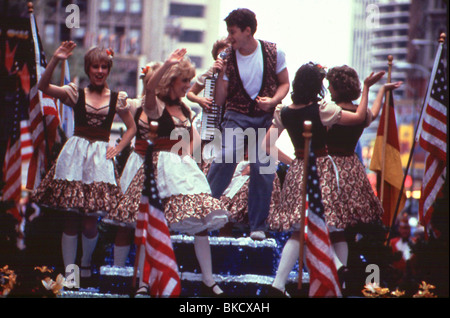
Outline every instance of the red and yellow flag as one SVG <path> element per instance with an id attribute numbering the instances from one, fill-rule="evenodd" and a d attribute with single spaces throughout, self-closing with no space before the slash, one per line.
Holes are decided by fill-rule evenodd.
<path id="1" fill-rule="evenodd" d="M 402 210 L 406 201 L 406 193 L 404 189 L 401 193 L 404 174 L 400 154 L 399 138 L 394 108 L 393 96 L 391 95 L 389 99 L 389 107 L 386 107 L 386 101 L 383 108 L 378 128 L 372 157 L 370 165 L 370 169 L 383 177 L 382 171 L 384 168 L 384 178 L 380 182 L 384 182 L 382 201 L 384 212 L 382 220 L 386 226 L 391 226 L 399 196 L 401 194 L 401 199 L 398 210 Z M 388 117 L 387 138 L 384 138 L 386 117 L 386 111 L 389 111 Z M 377 196 L 381 198 L 380 189 Z M 383 148 L 384 150 L 384 159 L 383 156 Z"/>

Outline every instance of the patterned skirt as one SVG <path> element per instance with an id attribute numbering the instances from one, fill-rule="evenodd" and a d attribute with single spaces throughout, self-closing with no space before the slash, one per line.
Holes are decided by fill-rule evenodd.
<path id="1" fill-rule="evenodd" d="M 74 136 L 69 139 L 64 146 L 59 155 L 56 162 L 39 185 L 33 192 L 31 196 L 31 200 L 40 205 L 59 210 L 78 212 L 84 215 L 104 215 L 116 207 L 122 196 L 118 180 L 118 175 L 114 165 L 113 160 L 106 160 L 106 150 L 109 143 L 100 141 L 90 142 L 83 138 Z"/>
<path id="2" fill-rule="evenodd" d="M 317 169 L 320 181 L 322 200 L 326 222 L 328 226 L 343 229 L 361 223 L 372 223 L 381 220 L 383 210 L 380 202 L 374 193 L 363 166 L 356 155 L 350 156 L 327 156 L 317 157 Z M 287 173 L 281 192 L 274 191 L 272 195 L 272 203 L 267 223 L 270 229 L 278 231 L 287 231 L 298 230 L 301 218 L 302 204 L 303 159 L 295 159 Z"/>
<path id="3" fill-rule="evenodd" d="M 226 210 L 230 212 L 230 222 L 238 224 L 248 225 L 248 203 L 249 179 L 249 175 L 245 175 L 235 174 L 230 184 L 222 196 L 221 200 Z M 279 201 L 279 196 L 281 187 L 279 178 L 276 173 L 273 183 L 273 189 L 271 201 L 271 207 L 275 206 Z M 236 170 L 239 171 L 239 165 Z"/>
<path id="4" fill-rule="evenodd" d="M 322 171 L 322 176 L 326 186 L 322 189 L 326 220 L 329 226 L 333 226 L 339 229 L 344 229 L 349 226 L 353 226 L 359 223 L 372 223 L 380 221 L 383 214 L 383 209 L 380 201 L 376 196 L 370 183 L 364 167 L 356 154 L 349 156 L 337 156 L 331 155 L 326 170 Z"/>
<path id="5" fill-rule="evenodd" d="M 222 228 L 228 221 L 229 214 L 218 199 L 213 198 L 206 177 L 192 158 L 188 156 L 182 157 L 167 151 L 153 152 L 154 173 L 158 190 L 164 209 L 165 216 L 171 231 L 192 235 L 204 231 L 213 231 Z M 145 177 L 143 164 L 141 165 L 128 187 L 123 198 L 117 208 L 105 217 L 103 221 L 118 223 L 122 225 L 135 226 Z"/>
<path id="6" fill-rule="evenodd" d="M 275 187 L 272 193 L 271 205 L 267 221 L 268 229 L 275 231 L 291 231 L 299 229 L 301 218 L 301 212 L 303 208 L 302 200 L 303 166 L 304 162 L 303 159 L 295 158 L 291 164 L 287 172 L 284 180 L 282 189 L 279 187 Z M 327 168 L 329 159 L 326 157 L 317 157 L 317 166 L 319 177 L 321 176 L 321 172 Z M 324 184 L 321 179 L 322 194 L 324 191 Z"/>
<path id="7" fill-rule="evenodd" d="M 144 158 L 135 152 L 132 152 L 129 157 L 123 170 L 120 180 L 121 189 L 124 195 L 116 207 L 109 212 L 102 220 L 103 222 L 114 225 L 130 227 L 135 227 L 139 210 L 139 206 L 145 178 L 144 169 Z"/>

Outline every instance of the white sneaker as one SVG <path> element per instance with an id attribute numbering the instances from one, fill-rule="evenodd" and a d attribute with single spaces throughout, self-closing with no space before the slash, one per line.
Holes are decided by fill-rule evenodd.
<path id="1" fill-rule="evenodd" d="M 253 231 L 252 233 L 251 231 L 250 238 L 257 241 L 261 241 L 267 238 L 266 237 L 266 236 L 264 232 L 262 231 Z"/>

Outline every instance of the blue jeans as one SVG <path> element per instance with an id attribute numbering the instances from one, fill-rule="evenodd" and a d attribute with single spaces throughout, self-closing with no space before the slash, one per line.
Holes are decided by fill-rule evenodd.
<path id="1" fill-rule="evenodd" d="M 248 150 L 248 159 L 250 162 L 250 171 L 248 201 L 248 212 L 250 231 L 266 230 L 266 222 L 269 212 L 272 190 L 275 173 L 267 173 L 263 167 L 268 167 L 270 163 L 267 156 L 264 159 L 265 152 L 260 149 L 261 143 L 266 133 L 272 122 L 273 117 L 271 113 L 260 117 L 250 117 L 243 114 L 232 111 L 227 111 L 224 115 L 224 119 L 222 125 L 222 156 L 221 160 L 216 160 L 212 163 L 207 177 L 211 188 L 213 197 L 220 198 L 230 183 L 238 163 L 243 160 L 244 150 Z"/>

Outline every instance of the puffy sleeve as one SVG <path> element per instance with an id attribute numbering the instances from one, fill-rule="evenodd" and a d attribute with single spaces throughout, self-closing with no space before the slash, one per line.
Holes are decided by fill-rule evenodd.
<path id="1" fill-rule="evenodd" d="M 156 97 L 156 103 L 155 107 L 151 110 L 150 111 L 146 111 L 147 116 L 151 119 L 153 119 L 155 120 L 160 118 L 161 117 L 165 107 L 165 103 L 158 97 Z"/>
<path id="2" fill-rule="evenodd" d="M 275 108 L 274 115 L 272 122 L 273 126 L 274 126 L 279 129 L 284 129 L 284 125 L 282 124 L 281 117 L 281 110 L 286 106 L 282 105 L 279 105 Z"/>
<path id="3" fill-rule="evenodd" d="M 139 97 L 139 98 L 132 99 L 130 98 L 126 99 L 127 108 L 129 108 L 129 109 L 133 115 L 136 113 L 137 109 L 143 106 L 143 97 Z"/>
<path id="4" fill-rule="evenodd" d="M 335 124 L 340 120 L 342 113 L 342 108 L 333 102 L 328 102 L 324 100 L 323 100 L 319 102 L 320 117 L 323 125 L 326 126 L 331 126 Z"/>
<path id="5" fill-rule="evenodd" d="M 77 103 L 78 99 L 78 89 L 77 85 L 73 83 L 70 83 L 61 87 L 66 91 L 67 95 L 67 96 L 66 100 L 62 100 L 63 103 L 69 106 L 73 106 Z"/>
<path id="6" fill-rule="evenodd" d="M 127 103 L 128 96 L 126 92 L 122 91 L 119 91 L 118 96 L 118 98 L 116 106 L 117 111 L 120 112 L 128 110 L 130 110 L 130 104 Z"/>

